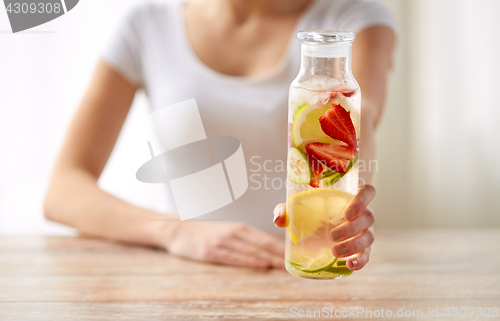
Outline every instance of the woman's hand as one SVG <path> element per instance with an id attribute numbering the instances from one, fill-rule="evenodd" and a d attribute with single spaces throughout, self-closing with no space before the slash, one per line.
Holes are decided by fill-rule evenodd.
<path id="1" fill-rule="evenodd" d="M 355 271 L 364 267 L 369 259 L 371 245 L 374 241 L 374 230 L 373 226 L 374 220 L 374 215 L 368 205 L 375 196 L 375 188 L 371 185 L 367 184 L 360 187 L 359 191 L 344 212 L 344 218 L 348 221 L 331 230 L 329 234 L 329 238 L 333 243 L 332 252 L 335 257 L 342 258 L 348 258 L 346 265 L 349 269 Z M 285 227 L 286 219 L 285 204 L 279 204 L 274 211 L 274 222 L 277 227 Z"/>
<path id="2" fill-rule="evenodd" d="M 265 268 L 275 267 L 284 268 L 284 245 L 282 241 L 272 235 L 250 226 L 243 223 L 231 222 L 184 222 L 177 223 L 166 242 L 166 249 L 171 253 L 188 258 L 207 262 L 246 267 Z"/>

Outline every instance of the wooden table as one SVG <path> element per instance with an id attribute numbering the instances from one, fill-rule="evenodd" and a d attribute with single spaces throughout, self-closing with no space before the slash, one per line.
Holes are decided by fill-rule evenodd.
<path id="1" fill-rule="evenodd" d="M 228 320 L 253 319 L 294 320 L 294 312 L 320 310 L 334 316 L 315 319 L 339 319 L 335 315 L 358 307 L 371 310 L 373 318 L 379 312 L 379 320 L 396 319 L 380 317 L 381 309 L 387 314 L 388 308 L 394 316 L 399 311 L 422 310 L 422 317 L 402 317 L 401 320 L 488 320 L 493 319 L 471 317 L 455 318 L 444 315 L 447 307 L 473 307 L 484 312 L 483 308 L 500 308 L 500 229 L 484 230 L 423 230 L 377 231 L 377 238 L 369 266 L 345 279 L 330 281 L 307 280 L 295 277 L 279 270 L 256 270 L 213 265 L 184 260 L 155 249 L 127 246 L 99 240 L 73 237 L 0 237 L 0 320 L 171 320 L 175 319 L 192 320 L 223 318 Z M 428 318 L 429 308 L 438 310 L 440 317 Z M 368 320 L 369 312 L 360 312 L 356 320 Z"/>

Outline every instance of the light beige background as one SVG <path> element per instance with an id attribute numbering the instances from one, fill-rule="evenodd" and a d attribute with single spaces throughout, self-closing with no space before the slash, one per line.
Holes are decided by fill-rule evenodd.
<path id="1" fill-rule="evenodd" d="M 500 21 L 497 14 L 500 10 L 500 1 L 492 0 L 386 0 L 399 21 L 399 37 L 388 97 L 388 103 L 378 137 L 379 145 L 379 171 L 375 182 L 379 191 L 373 206 L 377 215 L 377 226 L 384 227 L 486 227 L 500 226 L 500 141 Z"/>
<path id="2" fill-rule="evenodd" d="M 379 170 L 375 183 L 379 193 L 373 204 L 377 217 L 377 227 L 487 227 L 500 226 L 500 156 L 499 151 L 500 125 L 500 27 L 500 0 L 385 0 L 396 16 L 399 23 L 398 43 L 388 95 L 388 103 L 378 136 Z M 84 0 L 67 15 L 20 35 L 11 35 L 6 12 L 0 9 L 0 49 L 0 81 L 0 234 L 73 234 L 74 230 L 46 221 L 42 216 L 41 205 L 50 170 L 70 119 L 89 81 L 96 59 L 117 20 L 129 6 L 142 0 Z M 162 190 L 160 186 L 143 185 L 131 174 L 150 157 L 141 118 L 146 112 L 146 101 L 141 94 L 136 100 L 100 183 L 102 187 L 137 205 L 162 210 Z"/>

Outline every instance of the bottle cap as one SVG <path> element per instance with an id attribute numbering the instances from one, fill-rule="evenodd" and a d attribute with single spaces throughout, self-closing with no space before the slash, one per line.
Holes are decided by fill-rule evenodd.
<path id="1" fill-rule="evenodd" d="M 299 32 L 297 36 L 299 40 L 303 45 L 303 54 L 307 56 L 330 58 L 346 57 L 349 55 L 351 43 L 355 40 L 355 35 L 351 32 L 327 30 L 305 30 Z"/>

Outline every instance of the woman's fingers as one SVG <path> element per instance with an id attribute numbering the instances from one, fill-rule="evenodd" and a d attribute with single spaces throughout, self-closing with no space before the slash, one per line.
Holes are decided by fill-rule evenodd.
<path id="1" fill-rule="evenodd" d="M 376 193 L 375 187 L 369 184 L 361 186 L 358 192 L 344 212 L 344 217 L 347 221 L 351 221 L 358 215 L 362 214 L 364 210 L 373 199 Z"/>
<path id="2" fill-rule="evenodd" d="M 373 225 L 375 220 L 373 212 L 370 208 L 367 207 L 362 214 L 357 216 L 351 221 L 346 222 L 335 228 L 330 231 L 329 236 L 330 240 L 334 242 L 340 242 L 347 239 L 351 238 L 359 234 Z"/>
<path id="3" fill-rule="evenodd" d="M 344 217 L 347 222 L 331 230 L 328 237 L 334 242 L 341 242 L 332 249 L 332 252 L 335 257 L 342 258 L 350 257 L 347 261 L 347 267 L 352 270 L 356 270 L 360 269 L 368 262 L 370 249 L 371 244 L 374 242 L 374 228 L 373 230 L 374 216 L 372 210 L 367 207 L 375 196 L 376 192 L 374 187 L 369 184 L 361 186 L 357 194 L 349 204 L 344 212 Z M 274 222 L 277 227 L 286 227 L 286 204 L 278 204 L 274 210 Z"/>
<path id="4" fill-rule="evenodd" d="M 276 206 L 274 210 L 274 224 L 278 227 L 282 228 L 286 227 L 286 205 L 285 203 L 281 203 Z"/>
<path id="5" fill-rule="evenodd" d="M 354 271 L 362 269 L 367 263 L 368 263 L 371 250 L 371 247 L 368 247 L 361 252 L 354 255 L 347 260 L 346 264 L 347 268 Z"/>
<path id="6" fill-rule="evenodd" d="M 374 241 L 374 230 L 372 225 L 371 227 L 367 229 L 357 236 L 334 246 L 332 252 L 335 257 L 342 258 L 348 257 L 357 253 L 361 252 L 367 248 L 367 247 L 371 246 Z"/>

